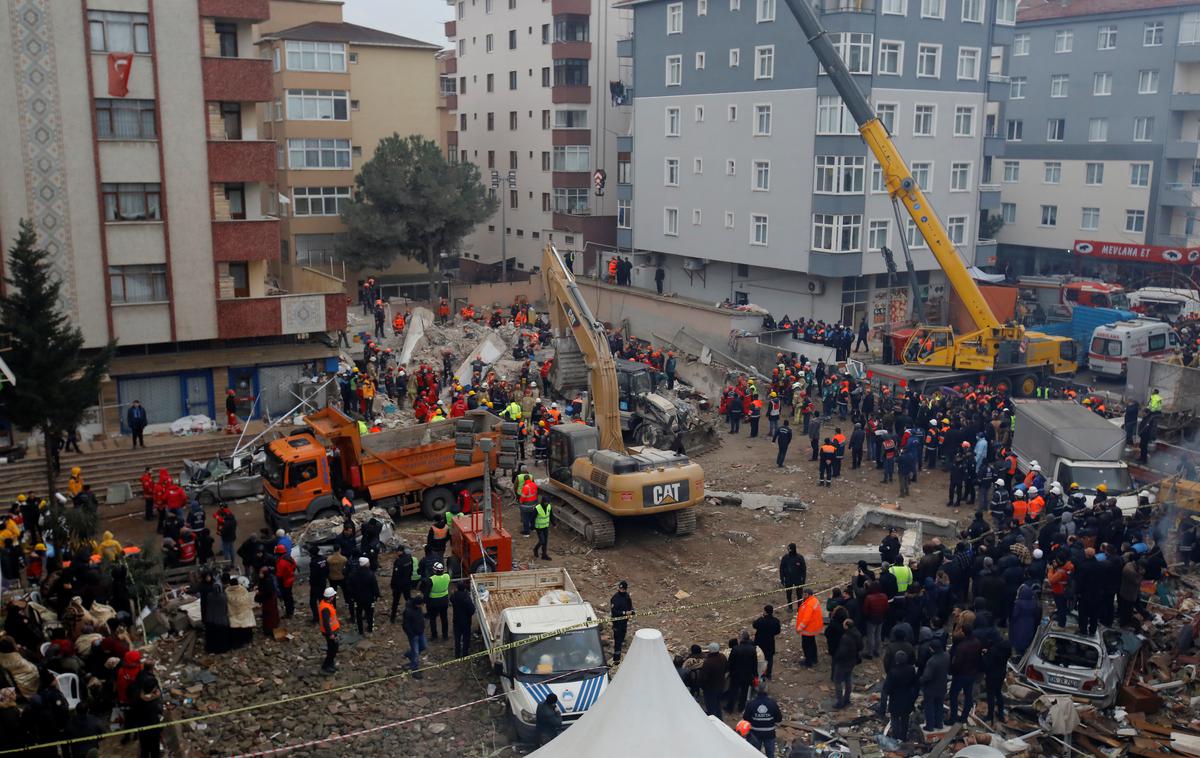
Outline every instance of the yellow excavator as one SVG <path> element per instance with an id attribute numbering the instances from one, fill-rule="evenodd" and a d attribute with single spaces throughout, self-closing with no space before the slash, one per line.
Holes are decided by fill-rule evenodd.
<path id="1" fill-rule="evenodd" d="M 784 0 L 857 125 L 861 134 L 882 170 L 883 178 L 893 202 L 902 204 L 918 228 L 974 322 L 975 331 L 956 335 L 949 326 L 920 325 L 906 344 L 902 357 L 905 365 L 963 372 L 993 372 L 993 379 L 1010 378 L 1016 395 L 1032 395 L 1041 379 L 1050 375 L 1070 375 L 1076 371 L 1076 345 L 1072 339 L 1028 331 L 1020 324 L 1001 324 L 987 303 L 942 224 L 911 173 L 886 128 L 851 75 L 820 22 L 810 0 Z"/>
<path id="2" fill-rule="evenodd" d="M 644 446 L 627 448 L 622 437 L 618 381 L 614 358 L 609 349 L 602 324 L 597 321 L 556 248 L 548 243 L 543 251 L 542 278 L 555 336 L 572 336 L 582 352 L 588 370 L 591 407 L 594 413 L 594 426 L 573 421 L 549 428 L 548 478 L 538 482 L 540 490 L 552 501 L 557 521 L 581 536 L 591 547 L 610 547 L 615 541 L 614 517 L 655 515 L 662 530 L 683 536 L 696 530 L 695 506 L 704 499 L 704 470 L 684 454 Z"/>

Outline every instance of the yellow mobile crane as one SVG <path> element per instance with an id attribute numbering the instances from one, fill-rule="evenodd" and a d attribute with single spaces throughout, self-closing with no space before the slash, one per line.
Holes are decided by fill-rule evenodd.
<path id="1" fill-rule="evenodd" d="M 1003 324 L 998 320 L 969 273 L 945 229 L 914 178 L 883 123 L 878 118 L 866 97 L 852 78 L 817 17 L 811 0 L 784 0 L 845 104 L 879 165 L 893 203 L 901 203 L 918 228 L 974 322 L 975 331 L 956 336 L 949 326 L 920 325 L 905 347 L 902 360 L 908 365 L 970 373 L 989 372 L 1009 377 L 1016 395 L 1032 395 L 1040 378 L 1050 375 L 1071 374 L 1076 370 L 1076 346 L 1072 339 L 1028 331 L 1020 324 Z"/>
<path id="2" fill-rule="evenodd" d="M 595 425 L 571 422 L 550 427 L 548 478 L 538 482 L 540 490 L 553 501 L 556 518 L 594 547 L 610 547 L 615 539 L 613 517 L 655 515 L 664 531 L 681 535 L 693 532 L 696 525 L 695 506 L 704 499 L 704 476 L 702 468 L 685 455 L 646 446 L 627 448 L 622 437 L 616 367 L 601 324 L 596 320 L 556 248 L 548 243 L 543 252 L 542 276 L 555 334 L 562 337 L 569 330 L 582 352 L 587 366 Z"/>

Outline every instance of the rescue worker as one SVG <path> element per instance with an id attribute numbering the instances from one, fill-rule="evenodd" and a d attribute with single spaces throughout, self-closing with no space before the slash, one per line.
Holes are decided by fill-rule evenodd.
<path id="1" fill-rule="evenodd" d="M 521 519 L 521 535 L 529 536 L 533 527 L 535 514 L 534 509 L 538 502 L 538 486 L 529 473 L 523 471 L 518 473 L 515 488 L 518 494 L 519 511 Z"/>
<path id="2" fill-rule="evenodd" d="M 782 721 L 782 713 L 776 701 L 768 695 L 767 686 L 761 682 L 754 698 L 748 702 L 742 713 L 742 718 L 750 724 L 750 730 L 746 740 L 756 749 L 763 751 L 769 758 L 775 756 L 776 740 L 776 725 Z"/>
<path id="3" fill-rule="evenodd" d="M 989 506 L 994 530 L 999 532 L 1002 526 L 1011 522 L 1012 516 L 1012 510 L 1009 491 L 1003 478 L 995 480 L 995 487 L 992 492 Z"/>
<path id="4" fill-rule="evenodd" d="M 814 668 L 817 662 L 817 647 L 816 636 L 822 633 L 824 628 L 824 621 L 820 602 L 811 589 L 805 588 L 803 592 L 804 599 L 800 604 L 797 611 L 795 626 L 797 632 L 801 637 L 805 668 Z"/>
<path id="5" fill-rule="evenodd" d="M 326 641 L 326 655 L 321 669 L 324 674 L 333 674 L 337 670 L 335 662 L 339 644 L 339 632 L 340 626 L 335 605 L 336 603 L 337 591 L 332 587 L 327 587 L 323 593 L 323 598 L 318 605 L 319 621 L 321 632 Z"/>
<path id="6" fill-rule="evenodd" d="M 1012 505 L 1012 520 L 1021 525 L 1024 525 L 1028 516 L 1029 506 L 1025 490 L 1019 487 L 1014 490 Z"/>
<path id="7" fill-rule="evenodd" d="M 551 524 L 552 504 L 546 500 L 535 505 L 534 528 L 537 534 L 537 540 L 533 552 L 535 559 L 540 549 L 542 560 L 550 560 L 548 553 L 548 545 L 549 529 Z"/>
<path id="8" fill-rule="evenodd" d="M 427 533 L 427 538 L 426 545 L 435 553 L 439 555 L 445 555 L 446 545 L 450 538 L 450 531 L 448 526 L 444 519 L 440 520 L 434 519 Z"/>
<path id="9" fill-rule="evenodd" d="M 793 437 L 793 432 L 790 426 L 789 420 L 784 419 L 781 427 L 775 432 L 774 437 L 778 450 L 776 461 L 777 467 L 783 467 L 787 452 Z"/>
<path id="10" fill-rule="evenodd" d="M 316 543 L 308 544 L 309 562 L 309 604 L 313 623 L 320 623 L 320 618 L 318 611 L 318 607 L 327 585 L 329 577 L 329 566 L 327 558 L 320 553 L 320 548 Z"/>
<path id="11" fill-rule="evenodd" d="M 900 561 L 888 568 L 888 572 L 892 574 L 896 581 L 897 589 L 898 594 L 906 593 L 913 580 L 913 572 L 907 565 Z"/>
<path id="12" fill-rule="evenodd" d="M 296 562 L 288 553 L 286 546 L 282 544 L 277 544 L 274 550 L 276 556 L 275 565 L 275 577 L 279 590 L 279 594 L 284 603 L 285 613 L 285 618 L 289 619 L 293 617 L 295 604 L 293 589 L 296 567 Z"/>
<path id="13" fill-rule="evenodd" d="M 1045 507 L 1045 499 L 1040 495 L 1037 487 L 1031 486 L 1028 491 L 1028 509 L 1027 513 L 1029 521 L 1036 521 Z"/>
<path id="14" fill-rule="evenodd" d="M 781 410 L 782 404 L 777 392 L 773 391 L 770 393 L 767 405 L 767 414 L 769 425 L 770 440 L 775 441 L 780 425 Z"/>
<path id="15" fill-rule="evenodd" d="M 1147 401 L 1147 411 L 1151 414 L 1157 414 L 1162 413 L 1164 402 L 1162 397 L 1157 388 L 1154 388 L 1151 393 Z"/>
<path id="16" fill-rule="evenodd" d="M 154 507 L 155 503 L 154 496 L 154 482 L 149 467 L 146 467 L 140 479 L 142 493 L 144 501 L 144 519 L 148 521 L 155 519 Z M 18 498 L 23 501 L 25 496 L 22 495 Z"/>
<path id="17" fill-rule="evenodd" d="M 955 457 L 951 465 L 947 506 L 956 507 L 960 505 L 964 496 L 966 480 L 969 475 L 972 479 L 975 468 L 975 459 L 969 442 L 963 441 L 961 449 Z"/>
<path id="18" fill-rule="evenodd" d="M 613 643 L 614 647 L 613 660 L 614 665 L 620 662 L 628 625 L 627 617 L 634 615 L 634 608 L 631 597 L 628 591 L 628 582 L 622 579 L 618 585 L 618 590 L 612 597 L 610 601 L 610 616 L 612 620 Z"/>
<path id="19" fill-rule="evenodd" d="M 826 437 L 823 444 L 819 447 L 819 486 L 831 487 L 831 482 L 833 477 L 837 448 L 833 443 L 831 438 Z"/>
<path id="20" fill-rule="evenodd" d="M 69 497 L 74 498 L 82 492 L 84 483 L 84 479 L 80 467 L 76 466 L 71 468 L 67 486 Z"/>
<path id="21" fill-rule="evenodd" d="M 448 640 L 449 634 L 448 613 L 451 578 L 443 563 L 439 561 L 433 564 L 433 574 L 422 583 L 423 592 L 427 599 L 427 617 L 430 624 L 429 637 L 430 641 L 436 641 L 438 637 L 438 619 L 441 623 L 442 637 Z"/>
<path id="22" fill-rule="evenodd" d="M 750 428 L 749 438 L 756 438 L 758 435 L 758 429 L 762 411 L 763 403 L 757 394 L 753 394 L 748 400 L 745 406 L 745 416 Z"/>

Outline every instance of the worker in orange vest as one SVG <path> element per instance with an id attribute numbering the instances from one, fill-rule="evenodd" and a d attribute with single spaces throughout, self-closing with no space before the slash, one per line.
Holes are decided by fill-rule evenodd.
<path id="1" fill-rule="evenodd" d="M 1014 493 L 1014 498 L 1012 504 L 1013 516 L 1013 520 L 1019 524 L 1024 526 L 1029 510 L 1029 503 L 1023 489 L 1017 489 Z"/>
<path id="2" fill-rule="evenodd" d="M 805 587 L 803 591 L 803 599 L 798 608 L 796 619 L 796 631 L 800 635 L 805 659 L 803 664 L 807 668 L 813 668 L 817 662 L 817 647 L 816 636 L 824 631 L 824 622 L 820 602 L 811 589 Z"/>
<path id="3" fill-rule="evenodd" d="M 399 336 L 403 331 L 405 327 L 405 320 L 403 314 L 398 313 L 393 320 L 393 330 L 394 336 Z"/>
<path id="4" fill-rule="evenodd" d="M 521 518 L 522 534 L 528 536 L 532 531 L 535 514 L 535 508 L 539 498 L 538 487 L 532 476 L 527 473 L 518 474 L 519 510 Z"/>
<path id="5" fill-rule="evenodd" d="M 142 475 L 140 480 L 145 509 L 144 516 L 145 520 L 155 520 L 154 508 L 155 504 L 155 485 L 149 467 L 146 467 Z"/>
<path id="6" fill-rule="evenodd" d="M 617 258 L 614 257 L 609 259 L 608 266 L 608 284 L 615 284 L 618 269 Z"/>
<path id="7" fill-rule="evenodd" d="M 1032 521 L 1038 519 L 1042 511 L 1045 507 L 1045 501 L 1038 491 L 1037 487 L 1030 486 L 1028 492 L 1028 518 Z"/>
<path id="8" fill-rule="evenodd" d="M 333 587 L 328 587 L 324 590 L 323 598 L 318 604 L 318 614 L 321 633 L 326 638 L 326 652 L 324 661 L 321 669 L 324 674 L 331 674 L 337 671 L 335 660 L 339 644 L 338 639 L 340 626 L 335 605 L 337 592 Z"/>

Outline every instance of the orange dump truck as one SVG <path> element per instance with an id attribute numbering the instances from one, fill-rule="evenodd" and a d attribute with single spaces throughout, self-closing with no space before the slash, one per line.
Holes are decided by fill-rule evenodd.
<path id="1" fill-rule="evenodd" d="M 304 418 L 309 428 L 267 444 L 263 474 L 263 505 L 266 522 L 272 526 L 296 526 L 315 518 L 336 515 L 344 491 L 353 490 L 355 500 L 368 500 L 373 506 L 384 507 L 398 516 L 420 513 L 431 519 L 443 516 L 464 486 L 478 498 L 483 489 L 484 458 L 476 443 L 484 436 L 499 440 L 501 419 L 485 411 L 472 411 L 465 417 L 474 423 L 471 434 L 455 433 L 455 421 L 444 421 L 361 436 L 356 422 L 333 408 L 325 408 Z M 491 452 L 493 470 L 500 445 L 496 443 Z"/>

